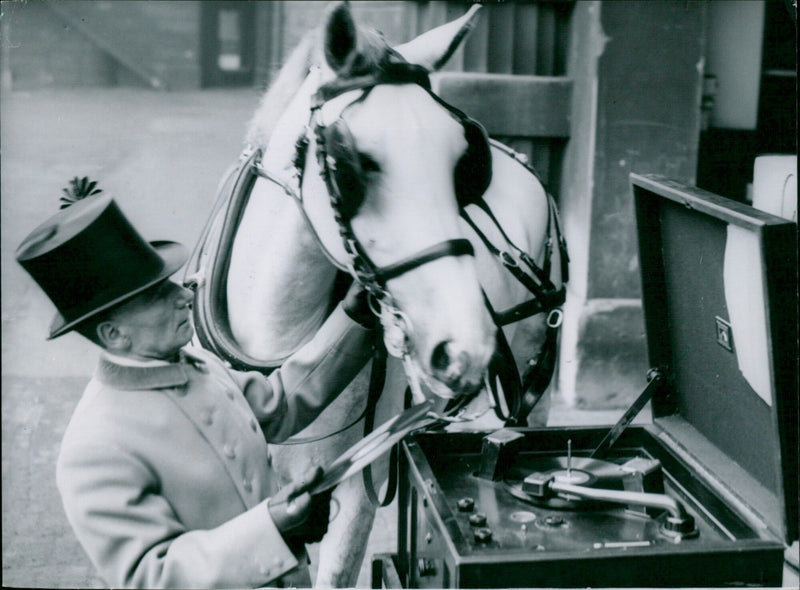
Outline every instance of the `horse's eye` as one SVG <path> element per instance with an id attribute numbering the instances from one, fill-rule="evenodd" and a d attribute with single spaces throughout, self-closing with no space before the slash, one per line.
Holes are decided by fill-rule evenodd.
<path id="1" fill-rule="evenodd" d="M 380 171 L 380 166 L 376 160 L 370 156 L 364 153 L 358 153 L 359 163 L 361 168 L 364 172 L 373 173 Z"/>

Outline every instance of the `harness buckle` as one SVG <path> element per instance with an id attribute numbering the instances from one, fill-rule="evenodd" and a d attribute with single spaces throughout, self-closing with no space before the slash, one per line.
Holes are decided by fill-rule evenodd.
<path id="1" fill-rule="evenodd" d="M 560 327 L 563 321 L 563 311 L 559 308 L 555 308 L 550 311 L 547 316 L 546 325 L 550 328 L 554 329 Z"/>
<path id="2" fill-rule="evenodd" d="M 499 258 L 504 265 L 511 268 L 519 268 L 519 262 L 507 251 L 501 251 L 498 255 Z"/>
<path id="3" fill-rule="evenodd" d="M 383 329 L 384 343 L 388 353 L 397 358 L 403 358 L 409 355 L 409 337 L 410 321 L 406 315 L 398 309 L 391 307 L 383 302 L 381 312 L 380 319 Z"/>

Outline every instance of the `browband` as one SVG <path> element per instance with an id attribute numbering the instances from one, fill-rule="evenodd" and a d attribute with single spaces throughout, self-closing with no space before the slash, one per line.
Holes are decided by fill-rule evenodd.
<path id="1" fill-rule="evenodd" d="M 384 60 L 377 71 L 368 75 L 358 76 L 347 78 L 337 78 L 320 86 L 312 100 L 312 109 L 317 108 L 332 99 L 351 90 L 364 89 L 384 84 L 416 84 L 430 91 L 431 85 L 428 70 L 422 66 L 405 62 L 389 60 Z"/>

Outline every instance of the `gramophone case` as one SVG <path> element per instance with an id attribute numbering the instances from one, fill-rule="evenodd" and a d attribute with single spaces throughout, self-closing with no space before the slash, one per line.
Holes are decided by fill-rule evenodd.
<path id="1" fill-rule="evenodd" d="M 743 585 L 781 586 L 784 549 L 798 536 L 797 442 L 797 225 L 737 203 L 660 177 L 631 175 L 638 227 L 643 303 L 650 369 L 653 423 L 625 428 L 611 448 L 599 453 L 609 427 L 505 429 L 499 433 L 418 432 L 402 442 L 397 555 L 376 557 L 373 583 L 414 587 L 685 587 Z M 488 454 L 496 462 L 487 470 Z"/>

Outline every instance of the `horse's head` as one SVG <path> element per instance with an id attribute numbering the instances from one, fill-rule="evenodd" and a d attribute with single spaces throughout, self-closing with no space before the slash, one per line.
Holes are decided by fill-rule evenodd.
<path id="1" fill-rule="evenodd" d="M 481 127 L 439 100 L 428 91 L 428 70 L 444 63 L 463 37 L 474 12 L 392 51 L 379 36 L 357 28 L 345 3 L 330 10 L 322 32 L 325 66 L 320 74 L 321 84 L 312 102 L 308 152 L 305 159 L 302 189 L 304 206 L 320 237 L 336 259 L 351 267 L 358 279 L 385 296 L 382 316 L 391 337 L 398 320 L 408 337 L 407 351 L 435 392 L 442 394 L 460 393 L 477 389 L 494 348 L 496 329 L 487 310 L 477 276 L 472 248 L 463 235 L 458 209 L 481 194 L 491 180 L 490 148 Z"/>

